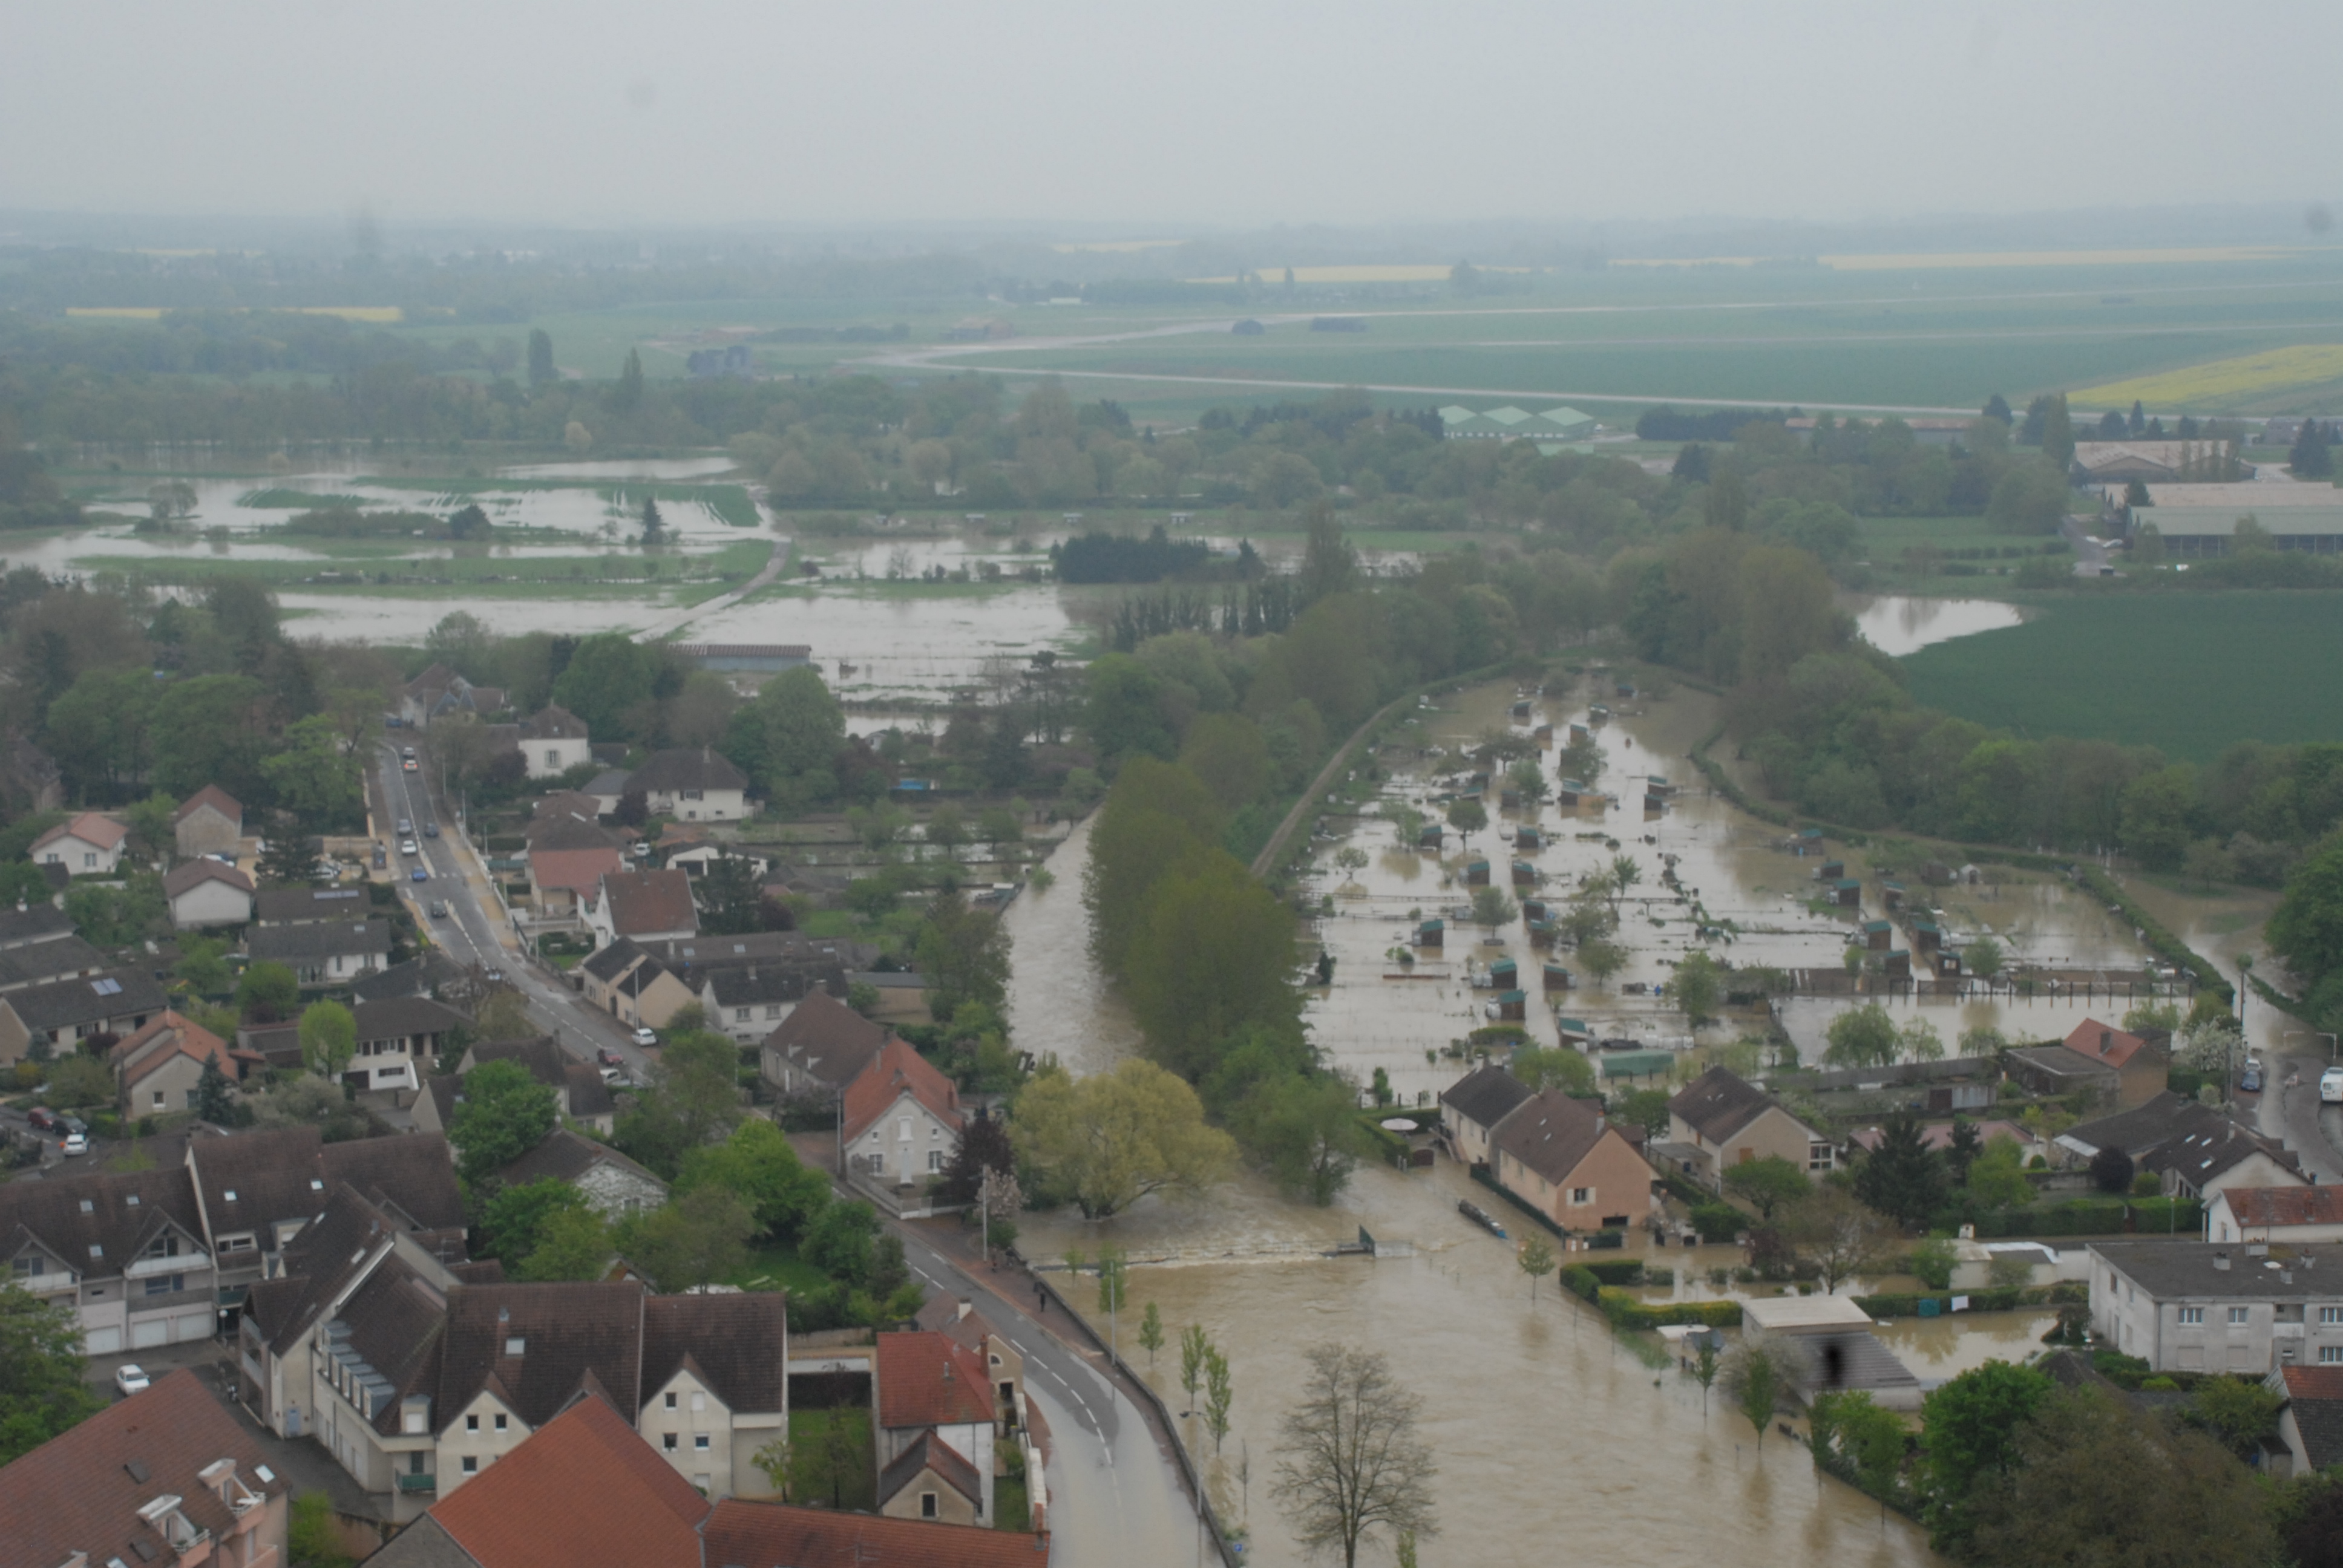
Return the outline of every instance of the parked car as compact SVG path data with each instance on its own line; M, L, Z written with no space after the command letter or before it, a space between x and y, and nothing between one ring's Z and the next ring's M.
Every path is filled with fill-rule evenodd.
M67 1134L87 1134L88 1125L81 1119L69 1113L65 1113L58 1116L56 1125L59 1130Z
M2238 1086L2241 1092L2258 1093L2264 1088L2264 1073L2263 1065L2259 1060L2249 1060L2245 1065Z
M447 919L448 911L447 905L442 900L433 900L428 907L428 915L435 920Z
M120 1392L126 1396L142 1392L150 1386L150 1378L137 1363L127 1363L117 1369L114 1380Z
M641 1048L653 1048L659 1045L659 1037L655 1030L647 1027L639 1027L632 1033L633 1043Z
M440 830L436 820L427 820L423 825L422 830L425 837L435 839L440 837Z
M2343 1067L2330 1067L2322 1073L2319 1081L2319 1096L2322 1103L2343 1103Z
M606 1046L598 1050L597 1060L599 1067L623 1070L628 1065L626 1059L612 1048Z
M89 1146L86 1135L81 1132L71 1132L66 1134L62 1142L61 1151L65 1157L75 1157L85 1155L88 1152Z
M27 1113L28 1125L34 1130L45 1131L58 1130L58 1119L55 1112L46 1107L35 1106Z
M430 879L430 873L427 868L418 864L410 873L410 880L417 882L424 882Z

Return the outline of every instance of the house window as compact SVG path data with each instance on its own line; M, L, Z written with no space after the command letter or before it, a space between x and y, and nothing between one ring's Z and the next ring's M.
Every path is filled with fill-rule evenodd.
M691 1394L690 1408L693 1412L699 1412L704 1410L706 1405L706 1395L704 1392L696 1391Z
M2243 1306L2232 1306L2227 1311L2227 1322L2233 1326L2240 1326L2247 1323L2249 1317L2249 1309Z
M920 1516L924 1519L936 1519L938 1515L938 1495L932 1492L923 1492L920 1495Z
M710 1448L710 1439L708 1433L696 1433L694 1437L694 1452L709 1452Z
M2320 1308L2318 1322L2323 1326L2343 1325L2343 1307L2328 1306Z
M478 1473L478 1462L477 1456L467 1455L462 1458L460 1463L461 1473L468 1475L474 1474Z
M669 1392L664 1394L663 1404L665 1409L673 1410L678 1409L678 1394L673 1392Z
M679 1449L679 1437L677 1433L668 1432L662 1435L662 1442L663 1452L673 1452Z
M494 1429L499 1432L508 1431L508 1418L506 1414L499 1413L493 1416Z
M476 1414L468 1414L465 1419L467 1432L477 1432L479 1429L479 1417Z
M735 1017L738 1021L749 1021L752 1015L752 1009L746 1007L736 1009Z
M776 1020L781 1017L781 1009L779 1004L767 1004L764 1016L769 1020Z
M2318 1348L2318 1362L2323 1364L2343 1364L2343 1346L2323 1345Z
M2182 1326L2201 1326L2204 1322L2204 1309L2200 1307L2184 1307L2177 1310L2177 1322Z
M1817 1142L1809 1144L1809 1171L1828 1171L1834 1168L1834 1150L1828 1143Z
M157 1089L152 1092L152 1102L154 1110L160 1111L166 1108L166 1091Z
M869 1173L875 1175L883 1174L886 1169L885 1156L881 1153L873 1153L866 1156Z
M547 768L558 770L562 768L561 754L558 749L548 749L544 756Z
M940 1172L943 1168L943 1155L941 1150L931 1150L927 1153L927 1169L930 1173Z
M95 852L85 853L84 859L85 868L95 868L97 864L97 857Z
M1584 1187L1577 1187L1571 1189L1570 1202L1574 1205L1584 1205L1593 1201L1592 1189Z

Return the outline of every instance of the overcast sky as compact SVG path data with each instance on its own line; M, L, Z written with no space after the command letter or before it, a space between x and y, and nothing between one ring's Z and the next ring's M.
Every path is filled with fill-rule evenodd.
M1236 0L1080 5L1026 0L806 5L776 0L7 0L0 54L0 207L319 216L372 211L383 224L478 218L590 224L938 221L1104 223L1172 236L1184 225L1735 216L1819 220L2069 207L2332 200L2340 188L2335 84L2343 6L2169 4L1745 4L1289 3Z

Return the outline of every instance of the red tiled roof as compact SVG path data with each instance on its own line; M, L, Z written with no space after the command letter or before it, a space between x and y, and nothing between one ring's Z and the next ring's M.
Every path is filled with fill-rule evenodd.
M699 1528L710 1511L708 1503L601 1399L581 1400L430 1510L430 1517L483 1568L535 1568L547 1563L610 1563L634 1568L701 1568Z
M2343 1187L2330 1186L2236 1187L2223 1190L2218 1196L2227 1201L2234 1219L2241 1226L2273 1226L2343 1223Z
M850 1144L908 1092L948 1125L957 1127L962 1120L955 1085L907 1042L898 1038L890 1038L845 1089L842 1140Z
M234 1461L236 1477L246 1488L277 1500L287 1491L287 1478L261 1479L264 1454L190 1369L160 1376L147 1391L111 1405L0 1470L0 1556L11 1563L56 1565L85 1553L89 1563L171 1562L175 1555L161 1532L143 1520L136 1511L166 1493L177 1493L186 1521L217 1538L236 1523L236 1515L198 1473L222 1459Z
M992 1422L995 1415L993 1396L983 1360L940 1332L898 1332L879 1334L876 1355L880 1425L891 1429Z
M209 805L225 816L240 824L244 812L240 803L215 784L207 784L186 799L176 810L173 819L175 825L185 819L204 805Z
M729 1568L1048 1568L1049 1535L727 1499L717 1504L705 1527L707 1563Z
M2127 1065L2147 1043L2143 1038L2087 1017L2072 1030L2063 1042L2066 1048L2092 1060L2120 1069Z
M2343 1401L2343 1365L2289 1365L2280 1367L2288 1392L2291 1399L2316 1401Z
M972 1463L930 1428L882 1468L879 1484L879 1502L883 1508L924 1472L930 1472L981 1512L982 1497L981 1482Z
M658 869L605 875L602 881L603 896L608 901L613 930L619 936L638 936L679 930L692 931L699 930L689 875L680 869Z
M127 829L123 824L96 812L85 811L42 834L29 848L35 849L68 836L107 849L118 847L127 836Z
M605 845L574 849L531 849L528 859L531 877L540 889L566 889L588 898L594 896L603 879L621 873L626 859L614 842Z
M225 1040L168 1009L115 1046L109 1054L114 1064L133 1075L126 1081L134 1082L175 1056L183 1055L200 1062L216 1058L224 1072L230 1071L230 1051Z

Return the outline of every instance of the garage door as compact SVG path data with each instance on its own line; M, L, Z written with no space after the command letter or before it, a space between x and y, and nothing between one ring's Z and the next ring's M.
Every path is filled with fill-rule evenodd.
M133 1349L144 1349L164 1344L167 1339L170 1323L168 1319L157 1318L133 1322L131 1326L131 1344Z
M92 1356L118 1353L122 1351L120 1328L90 1329L85 1338L85 1353Z
M174 1322L173 1340L182 1342L203 1340L210 1336L212 1314L207 1312L199 1311L178 1316Z

